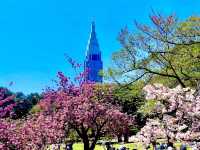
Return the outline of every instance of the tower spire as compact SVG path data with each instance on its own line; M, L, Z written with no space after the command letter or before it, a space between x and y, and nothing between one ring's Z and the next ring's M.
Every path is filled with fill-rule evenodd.
M91 31L94 32L95 32L95 21L92 21L92 26L91 24L92 28Z
M95 22L93 21L91 25L91 29L90 36L88 42L88 44L86 50L86 57L84 65L85 69L85 70L89 70L89 72L86 79L87 81L98 82L102 83L102 77L99 73L103 68L103 64L101 58L101 53L97 38L95 28Z
M93 21L91 25L91 29L90 36L89 38L87 47L86 52L86 57L87 57L91 54L99 54L100 52L100 48L98 42L96 33L95 28L95 22Z

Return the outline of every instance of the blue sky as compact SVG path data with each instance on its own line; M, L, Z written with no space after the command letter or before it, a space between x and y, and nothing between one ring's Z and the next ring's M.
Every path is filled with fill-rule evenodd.
M111 56L112 52L118 50L120 46L117 40L117 36L121 28L127 25L133 28L133 21L137 20L141 22L147 22L150 13L152 9L165 14L175 13L180 19L184 19L191 15L200 15L200 0L138 0L140 1L132 0L1 0L0 3L0 86L8 86L9 82L13 81L14 85L10 88L15 91L21 91L26 93L35 92L39 92L48 85L52 83L52 79L55 79L57 71L62 71L71 76L73 74L69 64L67 64L64 58L64 53L66 53L78 61L83 63L88 37L89 39L90 25L91 21L95 19L98 39L103 53L103 59L105 68L111 65Z

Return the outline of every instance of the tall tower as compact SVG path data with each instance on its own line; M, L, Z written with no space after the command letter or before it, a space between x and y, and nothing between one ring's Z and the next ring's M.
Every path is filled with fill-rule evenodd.
M96 82L98 83L102 83L103 79L103 78L100 74L100 72L103 68L103 63L101 59L101 53L98 41L96 35L95 28L95 24L96 23L92 22L91 29L91 31L87 47L86 52L86 56L84 64L84 69L88 71L88 73L86 77L86 81Z

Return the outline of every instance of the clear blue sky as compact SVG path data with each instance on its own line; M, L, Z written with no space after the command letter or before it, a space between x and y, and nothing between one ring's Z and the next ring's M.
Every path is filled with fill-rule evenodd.
M83 62L85 54L85 50L90 30L90 22L95 19L97 34L103 55L104 64L105 68L109 66L111 62L111 56L112 52L120 48L117 38L118 33L122 27L127 26L132 27L133 23L135 19L141 22L147 22L149 13L150 13L152 8L164 14L176 13L179 18L183 19L191 15L200 15L200 0L116 0L1 0L0 3L0 86L7 86L12 80L15 84L10 88L15 91L22 91L26 93L35 92L40 92L45 86L50 84L52 79L55 79L57 71L62 71L69 75L73 75L72 70L63 57L65 52L80 62Z

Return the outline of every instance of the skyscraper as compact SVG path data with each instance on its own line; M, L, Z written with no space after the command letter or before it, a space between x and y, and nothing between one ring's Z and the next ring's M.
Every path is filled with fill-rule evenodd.
M99 45L96 34L95 28L95 24L96 23L92 22L91 29L91 31L87 47L86 52L86 56L84 64L84 68L86 72L86 69L88 73L86 77L86 81L94 82L98 83L102 83L103 79L102 75L100 75L100 72L103 68L103 63L101 59L101 53Z

